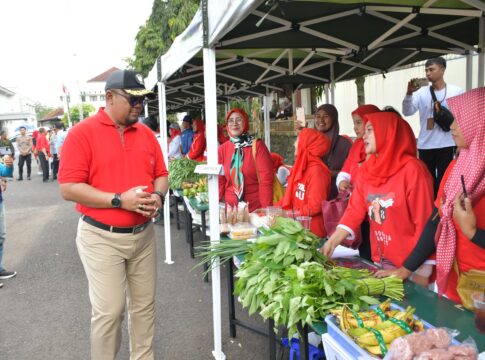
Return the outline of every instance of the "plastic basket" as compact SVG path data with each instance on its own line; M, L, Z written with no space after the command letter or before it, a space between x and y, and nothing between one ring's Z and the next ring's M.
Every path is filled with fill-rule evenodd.
M287 338L283 338L281 341L282 345L290 348L290 355L289 360L300 360L300 355L299 340L295 338L291 338L291 346ZM320 360L325 359L325 355L322 350L310 344L308 346L308 356L309 360Z
M341 330L336 321L336 317L333 315L328 315L325 319L327 326L327 335L332 339L339 351L338 354L342 354L346 357L335 357L329 359L350 359L369 360L380 359L380 358L372 356L363 349L351 338ZM435 327L415 315L414 318L422 321L425 329L432 328ZM405 311L405 309L395 304L391 303L391 309L396 310ZM324 339L322 335L322 342ZM334 349L331 350L335 353ZM457 342L453 343L457 345Z

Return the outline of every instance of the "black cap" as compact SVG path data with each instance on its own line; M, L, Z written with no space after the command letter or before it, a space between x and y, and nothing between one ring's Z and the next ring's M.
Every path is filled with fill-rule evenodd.
M185 115L182 121L185 122L189 122L187 123L192 124L193 120L192 121L192 116L190 115Z
M144 96L148 97L152 99L155 98L155 94L151 91L146 89L144 83L143 79L141 75L132 70L117 70L112 73L107 79L105 87L105 91L113 89L122 89L127 93L134 96Z

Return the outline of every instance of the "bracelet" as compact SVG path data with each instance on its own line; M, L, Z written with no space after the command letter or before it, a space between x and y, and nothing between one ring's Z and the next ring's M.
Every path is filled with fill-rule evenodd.
M155 194L159 196L161 201L161 205L163 206L164 204L165 196L162 192L158 191L155 191L150 194Z

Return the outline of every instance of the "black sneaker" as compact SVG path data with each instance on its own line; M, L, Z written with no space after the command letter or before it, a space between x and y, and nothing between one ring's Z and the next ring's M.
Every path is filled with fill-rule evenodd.
M23 179L24 178L20 177L16 179L19 181L22 181Z
M31 176L27 176L27 180L31 180Z
M0 279L8 279L13 277L16 276L17 273L14 271L10 271L4 270L0 272Z

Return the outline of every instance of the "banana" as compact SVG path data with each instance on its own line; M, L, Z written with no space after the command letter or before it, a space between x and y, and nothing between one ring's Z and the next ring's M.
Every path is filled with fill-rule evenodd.
M379 356L383 356L380 346L366 346L365 349L366 350L373 355ZM390 345L391 344L386 344L386 346L389 350Z
M346 307L334 310L331 313L336 316L341 328L344 332L350 329L354 328L359 327L359 322L352 312ZM358 317L362 320L364 327L373 327L382 322L382 320L378 314L375 311L371 310L369 311L361 312L357 313ZM390 299L389 299L379 305L379 307L388 317L397 312L396 310L391 310L390 305Z
M385 343L391 343L395 339L402 336L407 334L406 330L405 330L400 326L389 321L380 324L380 329L375 329L380 332ZM362 347L369 346L373 346L380 345L375 335L371 332L367 332L356 339L357 343ZM408 323L412 328L414 308L408 308L403 319L400 319ZM384 323L387 327L383 327Z

